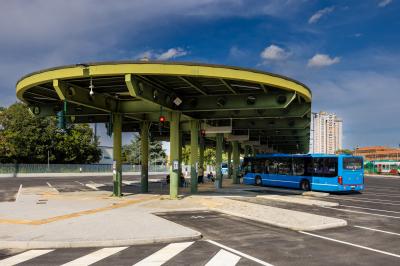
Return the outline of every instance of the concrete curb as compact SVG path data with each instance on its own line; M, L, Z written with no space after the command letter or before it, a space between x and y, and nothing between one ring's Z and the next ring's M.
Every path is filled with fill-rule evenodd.
M339 203L319 200L307 198L303 198L295 196L290 196L270 195L258 195L255 197L274 201L289 203L298 204L309 206L328 207L335 207L339 206Z
M0 249L32 249L55 248L71 248L94 247L100 247L121 246L142 245L147 244L164 243L186 241L194 241L202 238L201 232L193 231L196 233L191 236L183 236L160 238L132 239L123 239L105 240L83 241L4 241L0 241Z
M233 212L228 211L219 209L217 208L211 208L211 210L212 210L230 215L255 221L263 223L277 227L284 228L296 231L313 231L327 229L341 227L347 226L347 221L341 219L337 219L336 218L337 222L335 222L324 224L313 226L302 227L294 226L289 226L284 224L272 222L267 220L256 218L258 217L251 217Z

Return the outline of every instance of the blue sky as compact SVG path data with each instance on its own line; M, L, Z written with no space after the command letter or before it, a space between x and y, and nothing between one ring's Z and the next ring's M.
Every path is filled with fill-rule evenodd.
M398 146L400 142L400 84L400 0L326 1L300 0L167 0L105 1L97 0L11 1L1 0L0 5L0 105L6 106L16 101L15 92L15 83L22 75L39 69L61 65L92 61L135 59L145 56L157 60L195 61L209 63L226 64L259 69L289 76L307 84L313 92L313 112L323 110L335 113L344 119L344 146L348 148L369 145L383 145ZM108 144L109 140L103 137L103 143Z

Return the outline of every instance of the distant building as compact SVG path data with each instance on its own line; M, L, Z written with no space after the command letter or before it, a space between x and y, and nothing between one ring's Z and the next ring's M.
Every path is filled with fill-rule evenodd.
M367 147L364 147L356 148L354 155L363 156L365 160L369 161L384 160L392 160L399 161L400 157L400 148L394 148L382 146L371 146Z
M103 146L99 146L102 152L101 159L99 162L99 164L113 164L113 147Z
M334 114L325 112L320 112L318 113L312 113L311 120L310 145L310 153L318 153L335 154L336 151L342 149L342 127L343 121Z

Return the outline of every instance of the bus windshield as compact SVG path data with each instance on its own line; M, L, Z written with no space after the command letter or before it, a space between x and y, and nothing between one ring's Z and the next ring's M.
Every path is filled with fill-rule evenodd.
M343 169L348 170L358 170L362 169L363 165L363 161L362 158L354 157L347 157L343 158Z

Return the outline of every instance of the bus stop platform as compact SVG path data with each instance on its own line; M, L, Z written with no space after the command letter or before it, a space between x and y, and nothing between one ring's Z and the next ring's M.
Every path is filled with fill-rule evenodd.
M171 200L167 195L153 194L135 194L120 198L110 197L110 191L92 191L60 193L52 187L34 187L23 189L15 202L0 202L0 249L7 249L58 248L79 247L99 247L171 242L195 240L201 238L201 233L157 216L157 213L184 211L197 211L212 210L288 229L310 231L342 226L348 224L344 220L279 208L235 200L234 197L249 197L255 193L246 192L243 185L228 185L224 188L217 190L213 189L213 184L201 184L198 195L185 195L185 187L179 199Z

